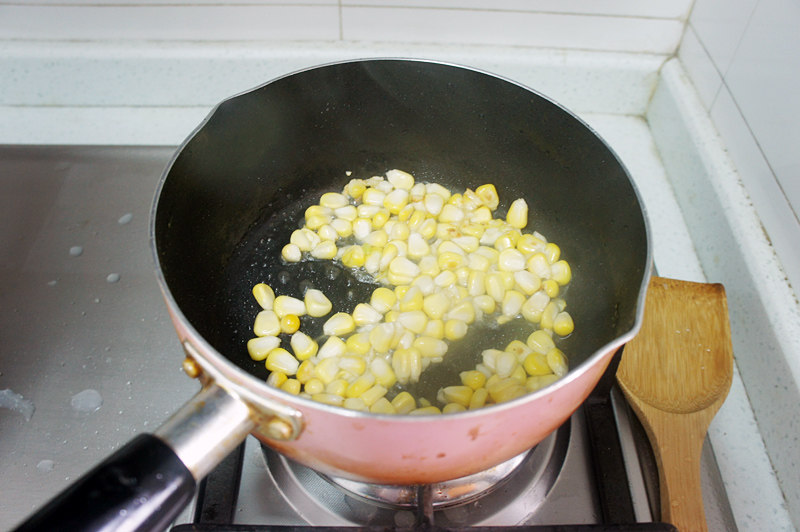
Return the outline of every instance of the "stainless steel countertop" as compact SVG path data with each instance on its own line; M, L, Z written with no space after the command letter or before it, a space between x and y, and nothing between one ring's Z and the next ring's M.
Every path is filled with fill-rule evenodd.
M0 147L0 390L0 439L0 531L9 529L134 435L154 429L198 390L198 385L181 372L182 352L157 286L148 238L149 214L157 182L174 149L167 147ZM103 404L93 412L98 396L90 394L78 397L74 406L73 397L86 389L97 391ZM24 408L12 405L21 394L23 403L36 408L28 420Z

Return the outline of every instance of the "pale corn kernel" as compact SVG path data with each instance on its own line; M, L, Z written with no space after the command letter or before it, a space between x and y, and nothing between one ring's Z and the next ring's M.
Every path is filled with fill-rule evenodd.
M476 318L475 307L472 301L468 300L462 300L455 304L446 314L447 319L453 319L462 321L468 324L472 324Z
M491 349L486 349L481 352L482 361L482 365L490 369L492 373L496 373L496 362L497 358L503 351L493 348L489 348Z
M366 256L364 266L363 265L364 270L373 275L377 274L379 271L379 265L381 257L381 252L380 248L373 249L370 246L370 250Z
M471 271L467 266L461 266L453 271L456 277L456 280L459 287L466 288L468 284L469 278ZM454 287L450 286L449 289L451 289Z
M559 260L561 252L559 246L554 243L547 243L544 247L543 252L549 264L553 264Z
M358 332L348 336L345 342L346 348L346 352L361 356L363 356L367 354L371 348L369 338L369 334L366 332Z
M408 204L409 198L409 194L408 190L400 189L395 189L385 196L383 203L383 206L392 214L397 214Z
M406 414L416 408L416 401L410 393L406 391L402 391L394 397L391 401L392 406L395 408L398 414Z
M343 206L335 209L333 213L336 219L340 219L352 223L358 216L358 212L356 206L348 204L348 205Z
M381 398L385 396L388 390L383 386L379 384L375 384L360 395L360 397L369 407Z
M375 384L376 379L372 373L365 373L357 378L347 386L343 394L347 397L360 397Z
M504 280L502 275L498 272L491 272L485 275L485 288L486 294L493 298L498 303L502 301L506 291Z
M557 381L559 377L551 373L550 374L538 376L530 376L526 381L526 389L530 392L536 391L545 387Z
M317 231L317 233L323 241L330 241L335 242L339 237L338 232L333 228L331 224L323 224Z
M407 205L397 213L396 217L399 222L407 222L415 211L415 205Z
M505 232L502 228L496 227L488 227L483 234L479 240L482 246L494 246L498 238Z
M471 398L473 394L473 390L471 387L464 385L455 385L442 388L443 402L446 403L456 403L465 407L469 406Z
M411 201L417 202L421 202L424 198L427 193L425 183L414 183L414 185L410 188L409 193L410 191L410 197Z
M325 393L327 393L344 397L347 388L349 384L348 381L342 378L337 378L325 385Z
M493 370L488 367L482 363L477 363L479 364L476 364L475 370L481 372L487 379L491 377L494 373Z
M320 359L336 358L342 356L346 351L346 345L342 339L336 336L331 336L319 347L316 357Z
M531 234L522 234L516 244L516 248L523 253L527 255L531 255L538 252L543 252L546 243Z
M529 297L523 305L521 309L521 313L526 320L532 323L540 323L543 311L550 301L549 297L545 292L540 290Z
M438 224L436 220L432 218L428 218L421 224L418 230L421 236L427 240L429 240L435 236L437 232Z
M444 337L448 340L453 341L461 339L465 337L468 331L468 325L463 321L455 319L449 319L444 324Z
M377 323L382 320L383 315L367 303L359 303L353 310L352 317L356 326L360 327Z
M314 378L314 371L315 365L313 361L307 359L301 362L296 373L295 378L301 383L305 385L307 382Z
M517 364L512 372L508 377L517 381L522 385L524 385L528 377L528 376L522 364Z
M330 222L330 226L335 232L338 238L347 238L351 236L353 232L352 224L351 222L341 218L336 218Z
M284 295L276 296L273 306L273 310L278 317L281 318L287 315L292 314L298 316L306 315L307 311L306 306L304 302L294 297Z
M568 284L571 280L572 276L571 269L568 263L564 260L560 260L552 264L551 271L552 279L562 286Z
M464 211L459 207L451 203L446 203L443 207L438 217L439 223L460 223L465 217ZM450 197L453 199L454 195Z
M551 336L547 331L539 329L530 334L526 341L526 345L536 352L541 354L545 354L556 346Z
M437 194L441 196L446 200L450 198L451 192L447 188L440 184L436 183L426 183L426 189L427 193L432 194Z
M451 242L455 243L460 249L467 253L473 252L477 250L479 246L479 239L474 236L463 235L452 239Z
M412 310L399 313L396 321L406 329L416 334L419 334L423 332L429 320L426 314L423 310Z
M501 307L501 312L503 316L510 317L515 317L520 313L522 306L526 300L525 296L521 293L513 290L509 290L504 295Z
M556 315L553 325L553 331L560 336L564 337L570 335L574 330L574 323L570 313L563 311Z
M429 275L425 274L421 274L412 281L411 286L415 286L420 289L424 297L431 295L436 292L437 288L433 278Z
M332 309L332 304L328 298L319 289L310 289L305 292L303 304L305 311L309 316L316 317L321 317L327 315Z
M408 412L408 415L437 415L442 413L440 409L436 406L430 405L431 406L420 407Z
M445 199L441 195L435 194L427 194L423 200L423 205L426 211L430 214L434 216L438 216L440 215L445 204Z
M542 282L542 288L545 292L550 298L554 298L558 296L560 289L558 283L552 279L547 279Z
M420 268L420 273L426 275L433 277L438 276L442 271L438 264L438 257L433 255L428 255L419 259L418 265Z
M344 188L344 193L352 198L357 200L360 198L367 187L366 183L361 179L356 179L354 178L347 183Z
M418 379L422 370L421 363L421 355L418 349L412 348L397 349L392 353L391 365L398 382L401 384L415 383Z
M408 237L408 256L413 259L418 260L430 254L431 250L427 242L419 232L411 232Z
M343 265L350 268L358 268L364 266L366 255L363 248L359 245L351 245L344 248L341 260Z
M377 248L381 248L385 246L388 242L388 236L386 232L382 229L378 229L369 233L363 240L364 244L372 246Z
M363 203L356 206L357 219L358 218L369 220L383 208L377 205L368 205Z
M339 363L338 357L328 357L330 358L325 358L318 361L314 368L314 376L326 385L333 381L337 377L339 370L338 362Z
M529 256L526 265L526 269L532 273L543 279L547 279L551 278L551 267L543 253L539 252Z
M439 339L443 339L445 336L445 324L442 320L438 319L428 320L422 334L426 336Z
M414 262L405 257L395 257L389 264L389 272L395 275L412 279L420 274L420 267Z
M437 263L440 269L445 270L453 270L464 264L464 256L458 253L450 251L451 252L447 252L439 253L437 257Z
M358 241L363 242L366 237L371 233L373 229L371 220L366 218L359 217L352 222L353 235Z
M476 188L475 192L481 200L489 209L494 210L496 209L499 203L499 197L496 188L493 184L485 184Z
M527 270L515 271L514 276L515 286L523 293L528 296L529 296L538 291L542 285L541 280L539 277Z
M486 275L484 271L476 270L471 270L468 277L466 287L468 294L472 296L479 296L485 294L486 288Z
M288 379L287 375L279 371L274 371L269 374L266 380L266 383L271 386L276 388L280 388L283 383Z
M331 217L327 215L323 215L309 216L307 215L305 219L305 228L309 230L315 231L331 221Z
M322 392L324 393L320 393L314 394L311 397L314 401L333 406L342 406L344 401L343 397L338 395Z
M274 310L261 310L256 316L254 321L253 330L256 335L261 337L268 336L277 336L280 332L280 319Z
M527 374L531 376L538 376L551 374L552 370L547 362L547 358L545 354L533 352L527 355L523 363L523 366Z
M265 360L269 352L278 347L279 347L281 340L276 336L264 336L250 339L247 343L247 349L250 356L253 360L258 361Z
M509 247L509 248L503 250L499 253L497 266L501 271L517 272L525 269L526 261L525 256L518 249Z
M341 370L347 373L352 377L362 375L366 371L367 365L366 359L362 356L360 356L345 354L339 358L339 366Z
M499 381L491 386L487 386L487 391L494 402L499 403L506 402L524 395L527 391L524 385L520 384L516 379L506 378Z
M299 262L302 258L302 251L296 244L290 243L282 247L281 253L281 257L287 262L294 263Z
M507 223L513 227L519 229L524 228L528 223L528 206L526 202L522 197L513 201L509 208L506 218Z
M411 190L415 183L414 177L410 174L404 171L397 169L391 169L385 173L387 181L393 185L397 189Z
M298 331L300 324L300 320L298 316L293 314L287 314L280 319L280 331L285 334L292 334Z
M343 402L342 406L347 409L357 411L363 411L365 412L369 411L369 408L360 397L346 397Z
M253 287L252 292L258 304L265 310L271 310L275 299L275 294L272 288L268 285L264 283L258 283Z
M510 342L506 347L504 351L514 354L519 362L524 361L525 356L531 352L532 350L527 344L520 340L515 339Z
M482 387L474 390L467 409L472 410L483 408L486 404L488 397L488 392L486 388Z
M379 209L371 219L371 222L373 229L384 229L392 214L386 209ZM388 239L388 232L387 237Z
M456 206L460 206L463 204L462 199L462 194L458 193L452 193L447 201L448 204Z
M496 303L495 299L490 296L486 294L482 294L474 297L473 302L475 308L485 314L493 314L496 309Z
M282 390L287 392L293 395L298 395L301 390L301 383L297 379L291 378L287 378L280 387Z
M390 401L384 397L381 397L369 407L369 411L374 414L387 414L392 415L397 413L397 411Z
M389 323L396 322L399 315L399 312L396 310L392 309L387 312L384 316L384 322Z
M379 312L384 314L392 308L396 302L397 298L394 291L385 287L378 287L373 292L370 299L370 305Z
M495 240L494 244L494 248L500 252L509 249L515 249L516 242L519 236L519 233L514 231L506 231L499 237Z
M470 212L469 217L470 223L485 224L491 221L493 217L491 210L486 206L481 206Z
M325 384L318 378L312 378L304 383L304 392L305 392L312 396L323 392L325 388Z
M288 376L293 375L296 373L299 366L299 362L293 355L283 348L277 347L268 353L265 364L266 370L281 372Z
M376 357L369 364L369 370L375 378L375 382L383 386L388 389L392 387L397 381L396 376L391 366L384 358Z
M421 356L429 358L438 357L442 357L447 351L447 344L441 339L423 336L419 336L413 340L413 348L418 350Z
M498 376L504 378L509 377L518 365L517 358L514 354L502 350L496 357L495 362L495 370Z
M450 299L442 292L436 292L424 297L422 307L422 309L427 316L432 319L441 319L449 309L450 305Z
M552 299L545 308L542 313L540 321L540 327L544 329L552 329L555 321L555 318L559 312L558 304Z
M388 353L391 347L391 343L393 338L395 328L393 323L378 323L369 333L369 342L376 353Z
M403 296L399 298L398 305L400 311L404 312L412 310L421 310L422 308L424 297L420 289L414 286L410 286Z
M377 188L372 187L365 189L361 197L361 201L365 204L369 205L382 206L385 198L386 194Z
M553 348L546 355L548 365L549 365L555 375L562 378L568 371L568 367L566 358L563 352L557 348Z
M466 407L460 404L456 403L448 403L442 408L441 413L444 414L451 414L466 411Z
M326 192L320 197L319 204L320 205L329 209L334 209L338 208L343 207L349 204L349 199L342 194L335 192Z
M473 390L476 390L484 386L486 380L486 376L479 371L475 370L468 370L466 371L462 371L459 375L461 382L464 386L467 386Z

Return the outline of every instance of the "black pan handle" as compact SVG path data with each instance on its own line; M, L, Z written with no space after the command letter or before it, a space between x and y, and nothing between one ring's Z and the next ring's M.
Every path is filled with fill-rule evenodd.
M196 485L193 475L171 448L156 436L149 434L141 434L87 473L18 527L15 532L42 531L109 531L113 530L146 531L166 529L192 498Z

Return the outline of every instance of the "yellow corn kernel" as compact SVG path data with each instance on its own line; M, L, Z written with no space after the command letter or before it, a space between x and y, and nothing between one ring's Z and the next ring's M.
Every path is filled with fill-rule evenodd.
M524 254L529 255L539 252L543 252L545 244L542 240L531 234L522 234L516 244L516 248Z
M311 251L311 249L321 241L320 237L315 232L305 226L304 228L298 229L292 232L290 236L290 243L296 246L300 251L307 252Z
M368 234L363 240L364 244L371 246L375 248L383 248L388 242L388 234L382 229L376 229Z
M542 329L552 329L554 324L555 318L560 310L555 300L551 300L547 305L543 311L541 317L540 321L540 325Z
M344 336L354 331L355 327L355 322L352 315L343 312L339 312L332 315L323 325L323 334L330 336Z
M336 218L331 221L330 226L335 232L336 236L331 238L331 240L336 240L339 238L346 238L350 237L353 233L352 223L351 222L341 218Z
M446 203L443 207L438 217L439 223L450 223L459 224L465 217L465 212L458 206L451 203ZM455 196L451 196L452 200Z
M266 383L271 386L276 388L280 388L283 383L288 379L287 375L279 371L275 371L270 373L266 379Z
M397 381L395 374L390 364L384 359L376 356L369 364L369 369L375 379L375 382L383 386L387 389L391 388Z
M432 319L441 319L450 307L450 299L442 292L435 292L423 298L422 309L427 316Z
M322 392L324 393L318 393L311 396L312 400L322 403L334 406L342 406L344 402L344 398L338 395Z
M268 353L265 364L267 370L274 372L281 372L287 375L295 375L299 366L299 362L293 355L283 348L278 347Z
M486 376L478 370L469 370L465 371L462 371L459 375L460 380L463 385L475 390L484 386L486 381Z
M299 262L302 258L302 252L296 244L290 243L284 246L281 251L281 257L287 262L292 263Z
M268 285L264 283L258 283L253 288L252 292L258 304L265 310L272 310L273 303L275 298L275 294L272 288Z
M369 409L362 399L357 397L354 398L346 397L345 398L342 405L346 409L358 411L363 411L367 412Z
M497 375L502 378L505 378L511 375L518 365L517 358L514 354L502 350L497 356L495 360L495 370Z
M487 382L487 391L494 402L499 403L508 401L524 395L527 391L524 385L520 384L517 380L509 378L503 378L490 385Z
M367 366L367 362L365 358L361 356L351 355L344 355L339 358L339 368L351 376L359 376L365 373Z
M528 223L528 206L526 202L522 197L513 201L509 208L506 218L507 223L513 227L519 229L524 228Z
M415 409L408 413L408 415L438 415L442 413L440 409L436 406L430 405L431 406L426 406Z
M473 297L473 303L476 309L479 310L485 314L493 314L496 309L496 300L487 294L483 294Z
M380 209L372 216L371 221L372 228L376 230L382 230L390 219L392 214L386 209ZM388 240L388 233L387 238Z
M552 370L547 362L547 358L545 354L534 352L527 355L523 363L523 366L528 375L535 376L547 375L553 373Z
M530 392L538 390L547 386L557 381L559 377L551 373L550 374L538 376L530 376L526 381L526 389Z
M473 410L481 408L485 406L488 399L488 392L485 387L481 387L474 390L469 403L468 409Z
M366 259L366 254L362 246L358 245L352 245L345 248L341 260L343 265L350 268L359 268L364 266Z
M522 270L514 272L515 287L520 291L527 296L529 296L541 289L542 283L540 278L527 270Z
M418 230L420 234L424 239L429 240L434 237L437 233L438 226L438 222L432 218L428 218L421 224Z
M317 229L317 233L320 237L322 242L330 241L335 243L339 236L337 231L330 224L326 224ZM313 249L312 251L312 257L313 255Z
M486 293L494 299L498 303L502 301L506 290L502 275L498 272L492 272L485 275L485 285Z
M555 347L555 345L551 335L546 330L537 330L530 334L526 341L527 346L531 348L534 351L541 354L545 354L550 350Z
M391 365L397 379L400 384L416 383L422 370L421 355L418 349L413 347L397 349L393 352Z
M334 209L334 213L335 219L339 219L344 220L351 223L358 217L358 212L356 206L348 204L344 206Z
M413 310L399 313L396 321L406 329L412 333L419 334L423 332L428 322L428 318L423 310Z
M296 373L295 378L301 383L305 385L307 382L314 378L314 371L315 365L313 361L307 359L301 362Z
M288 314L280 319L280 329L282 333L287 334L292 334L298 331L300 325L300 321L299 317L293 314Z
M444 337L451 341L455 341L464 338L468 331L468 325L463 321L455 319L449 319L444 324Z
M542 313L551 300L545 292L540 290L529 297L523 305L521 309L521 313L526 320L532 323L539 323L541 320Z
M305 392L312 396L323 392L325 388L325 384L318 378L312 378L304 383L304 392Z
M473 391L471 387L464 385L455 385L453 386L448 386L442 389L442 393L445 403L456 403L465 407L469 406Z
M395 328L393 323L379 323L369 331L369 342L373 350L377 353L388 353L391 348Z
M250 339L247 343L247 349L250 356L253 360L258 361L265 360L269 352L280 346L280 339L276 336L264 336Z
M570 313L563 311L556 315L553 324L553 331L560 336L567 336L574 331L574 323Z
M496 209L499 203L499 197L496 188L493 184L485 184L476 188L475 192L481 200L489 209L494 210Z
M360 398L364 401L367 406L371 406L373 404L381 398L385 396L388 390L383 386L379 384L375 384L360 395Z
M547 279L542 282L542 288L545 292L550 298L554 298L558 296L559 292L559 284L552 279Z
M329 192L324 194L320 197L319 204L322 206L330 209L334 209L348 205L349 201L347 197L340 193L334 192Z
M423 336L420 336L414 339L412 346L418 350L421 356L430 358L441 357L447 352L447 344L443 340L435 338Z
M563 352L557 348L553 348L546 355L548 364L556 376L563 377L568 371L568 367L567 360Z
M404 171L397 169L388 170L385 175L388 182L392 184L394 188L399 189L409 190L414 186L415 182L414 177L410 174Z
M379 189L370 187L365 189L362 194L361 199L362 203L369 205L382 206L385 198L386 194Z
M473 323L476 318L476 313L473 301L468 298L453 298L458 300L459 302L452 306L452 308L447 312L446 317L449 320L457 320L462 321L468 325Z
M389 311L384 315L384 322L389 323L396 322L399 315L399 311L393 309Z
M456 403L448 403L442 408L441 413L444 414L449 414L461 412L466 411L466 407L460 404Z
M416 408L416 401L412 395L408 391L403 391L396 395L391 401L392 406L393 406L398 414L406 414Z
M369 351L371 347L368 333L364 332L358 332L351 335L349 335L345 341L346 349L346 353L351 353L355 355L362 356L366 355Z
M517 381L524 386L528 377L528 376L522 364L517 364L512 372L508 377Z
M350 180L345 186L343 192L350 197L356 200L360 198L367 187L366 183L361 179L354 179Z
M384 287L378 287L373 292L370 299L370 305L379 312L384 314L393 307L397 299L395 293L391 289Z
M375 384L376 379L372 373L365 373L357 378L347 386L343 394L347 397L360 397Z
M544 246L544 250L543 252L549 264L553 264L559 260L561 252L559 246L554 243L548 243Z
M403 312L414 310L420 310L422 309L424 297L421 290L415 286L410 286L405 292L403 296L399 298L398 306L400 311Z
M369 407L369 411L374 414L387 414L392 415L397 413L397 411L390 401L384 397L381 397L370 406Z
M511 318L515 317L520 313L522 306L526 300L525 296L521 293L514 290L509 290L504 295L501 307L501 311L502 315Z
M526 261L525 256L518 249L510 247L503 250L499 253L497 266L502 271L517 272L525 269Z
M339 371L339 362L338 357L329 357L318 361L314 369L314 376L326 385L336 379Z
M307 311L306 306L304 302L294 297L284 295L276 296L273 306L273 309L278 318L282 318L287 315L292 314L298 316L306 315Z
M442 270L454 270L464 264L465 260L464 256L456 252L446 251L445 252L439 253L437 257L437 265Z
M356 326L360 327L365 325L369 325L377 323L383 318L383 315L367 303L360 303L353 309L352 318Z
M572 275L570 266L567 262L563 260L559 260L552 264L551 271L552 279L562 286L568 284L571 280Z
M526 264L526 269L532 273L543 279L549 279L551 276L551 268L544 254L538 251L529 257Z
M408 204L409 198L409 194L408 190L402 189L395 189L386 195L383 202L383 206L392 214L397 214Z
M318 343L306 334L300 331L296 331L290 338L290 344L296 358L301 361L307 360L317 354L318 348Z
M301 383L297 379L291 378L287 378L280 387L282 390L294 395L299 395L301 388Z
M336 358L345 354L346 350L346 345L342 339L336 336L330 336L319 349L317 355L318 359Z
M421 273L418 265L414 262L405 257L397 257L392 259L389 265L389 272L397 276L409 279L408 283Z
M280 320L277 314L271 310L261 310L256 316L253 327L254 333L258 336L277 336L280 332Z

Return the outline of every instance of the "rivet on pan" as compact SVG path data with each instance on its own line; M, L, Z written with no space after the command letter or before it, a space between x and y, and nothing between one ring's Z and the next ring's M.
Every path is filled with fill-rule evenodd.
M198 365L194 359L190 357L186 357L182 364L183 371L191 378L197 378L201 375L202 371L201 367Z
M293 434L293 429L290 423L289 423L284 420L277 417L273 417L265 424L264 431L267 437L279 440L287 440L291 438Z

